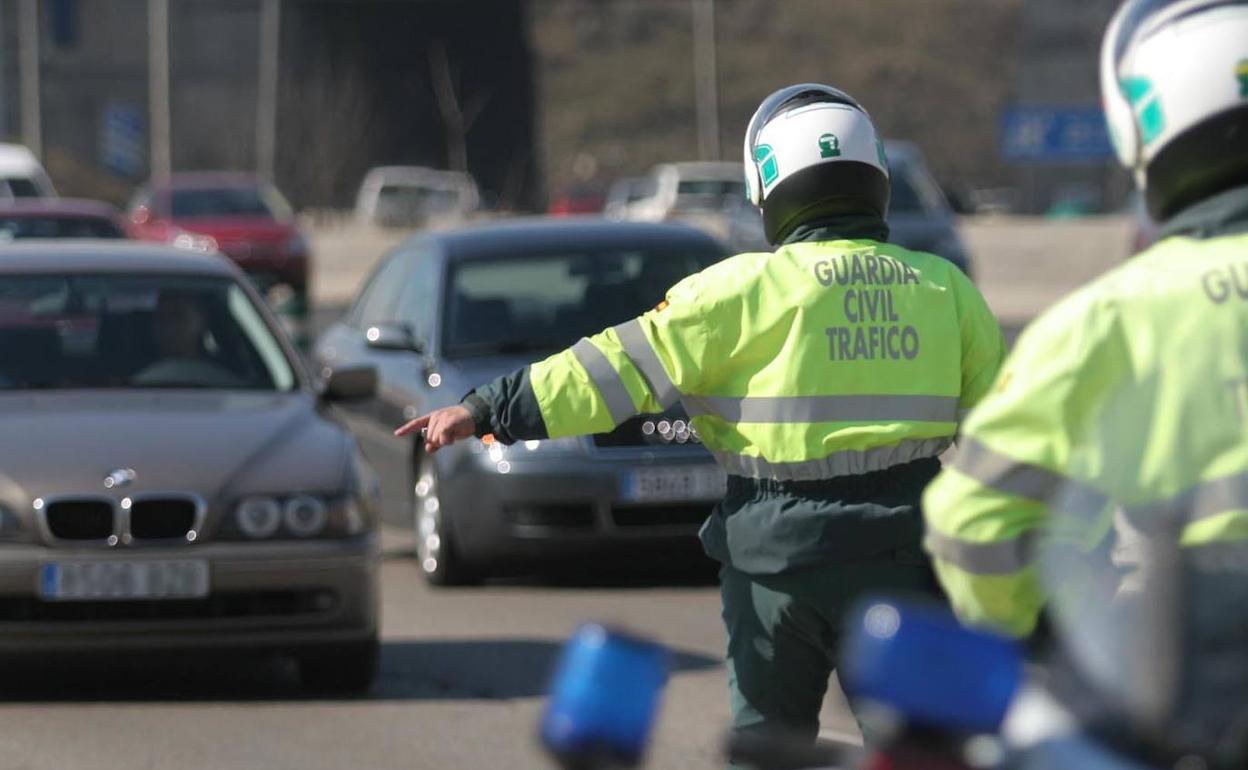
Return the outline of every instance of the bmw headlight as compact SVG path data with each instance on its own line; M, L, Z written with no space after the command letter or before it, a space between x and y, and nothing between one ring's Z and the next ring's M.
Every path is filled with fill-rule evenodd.
M297 494L288 496L254 496L243 499L235 506L232 526L227 526L222 534L227 537L233 532L248 540L267 540L285 538L341 537L360 534L367 529L371 518L365 505L351 495L327 496L308 494Z
M320 533L325 527L328 520L327 507L321 499L306 495L293 497L286 501L283 513L283 522L290 533L298 537L311 537Z
M243 500L237 507L235 513L235 522L243 535L251 539L262 539L271 537L276 533L282 522L282 508L276 499L269 497L253 497Z

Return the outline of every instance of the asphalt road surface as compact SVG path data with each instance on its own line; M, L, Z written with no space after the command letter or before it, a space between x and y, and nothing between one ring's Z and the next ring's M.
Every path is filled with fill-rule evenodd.
M0 672L0 762L4 767L37 770L140 768L363 770L367 768L551 768L533 740L544 685L561 640L586 618L604 620L659 637L673 648L675 665L650 766L658 768L716 768L719 740L728 720L717 592L706 565L653 581L639 568L603 574L566 575L552 582L513 580L475 588L432 590L423 584L405 532L389 530L383 576L383 651L380 680L372 697L339 701L309 698L301 694L293 667L281 660L164 660L104 658ZM852 729L841 708L829 707L830 724L846 732Z
M728 720L722 629L712 571L704 564L656 580L645 563L607 575L584 571L552 581L512 580L474 588L434 590L425 587L411 554L410 534L388 529L383 581L383 654L377 690L368 698L338 701L310 698L301 693L293 666L281 660L88 659L49 666L0 669L0 766L14 770L213 769L332 770L471 768L516 770L551 767L533 741L545 681L561 641L583 620L601 619L655 636L675 650L675 663L649 764L652 768L720 768L719 748ZM1013 336L1023 320L1097 266L1087 262L1090 252L1112 263L1085 233L1075 232L1061 248L1049 229L1039 234L991 222L970 237L990 300ZM377 252L344 248L340 260L325 259L343 278L320 283L329 290L314 323L322 328L350 294ZM835 686L824 709L825 736L845 738L857 733Z

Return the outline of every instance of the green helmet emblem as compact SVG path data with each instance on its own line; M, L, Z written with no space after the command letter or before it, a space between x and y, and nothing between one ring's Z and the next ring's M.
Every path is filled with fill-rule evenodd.
M841 156L841 151L839 145L839 140L837 136L831 133L824 133L818 140L821 158L831 158Z
M1240 96L1243 98L1248 98L1248 58L1238 62L1236 69L1236 74L1240 87Z
M1146 146L1160 137L1164 130L1165 122L1160 100L1150 79L1142 77L1130 77L1123 80L1121 85L1124 94L1134 110L1139 128L1141 143Z
M778 179L779 173L778 163L771 145L763 144L756 147L754 153L754 158L757 163L764 190Z

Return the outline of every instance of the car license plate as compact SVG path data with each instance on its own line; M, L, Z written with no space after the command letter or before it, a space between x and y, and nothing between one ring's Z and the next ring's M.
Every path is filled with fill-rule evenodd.
M43 599L53 601L166 599L201 598L209 594L209 570L206 560L182 560L116 561L80 561L47 563L42 566L40 577L40 594Z
M726 490L726 476L720 468L711 466L694 467L654 468L634 470L624 476L622 494L625 500L636 502L670 502L696 500L710 500L723 497Z

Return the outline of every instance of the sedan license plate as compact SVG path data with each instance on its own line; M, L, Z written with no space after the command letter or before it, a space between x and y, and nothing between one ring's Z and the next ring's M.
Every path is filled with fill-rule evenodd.
M634 470L624 476L622 494L624 499L631 502L669 502L703 500L710 500L722 497L726 490L726 475L717 467L696 467L656 468Z
M43 599L52 601L169 599L202 598L209 594L209 571L207 562L201 559L187 560L115 561L80 561L47 563L42 566L40 577L40 594Z

